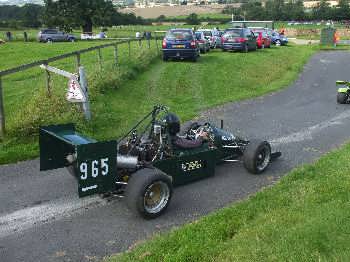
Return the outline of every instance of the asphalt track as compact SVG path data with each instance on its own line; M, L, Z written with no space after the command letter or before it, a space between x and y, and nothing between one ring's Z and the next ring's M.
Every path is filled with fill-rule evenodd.
M297 81L285 90L259 98L226 105L203 113L200 118L218 123L223 118L225 128L243 137L267 139L272 142L273 148L282 151L283 157L272 164L266 173L257 176L247 173L240 163L228 163L217 167L217 176L177 188L168 210L162 217L149 221L133 216L126 207L122 199L107 200L94 197L80 200L77 196L76 181L63 169L40 173L38 160L22 162L17 164L0 166L0 262L24 261L28 262L51 261L97 261L107 255L124 251L157 232L171 229L243 198L278 180L280 176L300 164L312 162L323 154L341 145L350 138L350 105L337 105L335 81L350 79L350 52L344 51L320 52L313 56L304 69Z

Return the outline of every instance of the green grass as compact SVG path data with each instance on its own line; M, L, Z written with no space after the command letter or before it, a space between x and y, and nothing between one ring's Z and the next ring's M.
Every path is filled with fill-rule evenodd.
M113 57L112 50L105 50L103 55L107 61L104 69L101 73L96 64L96 56L91 54L82 56L82 63L86 66L89 77L91 104L93 119L89 124L85 122L75 106L64 102L64 91L66 87L66 80L61 77L53 76L53 95L49 99L45 93L45 78L43 72L38 69L30 70L25 73L6 78L3 82L5 94L5 106L8 135L0 145L0 163L6 163L38 156L37 129L39 125L55 123L76 122L81 132L98 139L108 139L117 138L131 126L134 122L151 109L153 105L159 103L168 105L173 111L177 112L183 121L190 119L196 116L201 110L225 103L262 95L285 87L295 79L305 63L318 47L298 46L272 48L246 54L240 53L226 53L219 50L215 50L201 57L197 63L185 61L165 63L159 59L153 60L156 56L154 46L151 52L142 52L140 56L135 56L129 60L124 48L120 47L120 66L116 68L112 66ZM74 62L67 60L53 65L73 72ZM71 43L54 45L60 48ZM45 45L40 45L44 51Z
M266 261L350 261L350 247L349 243L350 229L350 161L350 143L339 150L328 154L315 163L298 168L279 181L275 186L267 188L248 199L220 210L171 232L155 236L150 240L128 252L106 259L108 262L123 261Z

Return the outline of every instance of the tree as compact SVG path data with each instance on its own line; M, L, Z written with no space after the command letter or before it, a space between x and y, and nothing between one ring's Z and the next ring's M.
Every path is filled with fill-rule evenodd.
M186 23L190 25L198 25L199 23L198 15L195 13L191 13L186 19Z
M59 0L55 1L51 0L44 0L45 5L44 14L44 19L45 23L49 26L58 26L68 31L69 31L74 27L78 26L82 27L83 32L92 32L93 25L104 26L111 25L113 16L116 12L111 1L107 0L77 0L73 1L69 0Z
M312 11L314 19L318 19L325 20L330 19L332 15L332 10L329 4L326 0L321 0L313 9Z
M339 0L339 1L335 14L336 15L335 19L339 21L340 20L346 20L350 19L350 14L349 1L347 0Z

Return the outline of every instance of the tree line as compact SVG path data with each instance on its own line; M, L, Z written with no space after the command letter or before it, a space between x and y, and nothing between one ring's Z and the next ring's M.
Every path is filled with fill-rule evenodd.
M23 6L7 5L0 5L0 28L37 28L45 26L48 27L58 27L66 31L70 31L74 28L81 28L85 32L92 32L92 26L106 26L118 25L141 24L146 24L150 22L140 17L136 17L133 13L127 14L121 13L116 10L111 1L101 0L77 0L73 1L69 0L44 0L44 5L28 4Z
M313 8L305 9L302 0L285 2L284 0L269 0L264 3L255 1L249 1L243 4L238 8L225 8L222 13L233 14L235 20L264 20L287 21L298 20L296 21L315 20L330 20L339 21L350 20L350 15L349 0L339 0L339 4L335 7L331 7L329 3L325 0L320 0Z

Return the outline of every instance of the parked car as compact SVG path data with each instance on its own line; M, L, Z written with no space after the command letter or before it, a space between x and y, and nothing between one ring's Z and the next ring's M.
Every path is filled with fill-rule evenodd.
M214 31L210 29L200 29L197 31L203 32L205 37L209 42L210 44L210 48L215 48L216 46L216 37L214 35Z
M205 53L210 51L210 43L205 37L203 32L199 31L195 32L196 39L199 46L200 51L201 53Z
M271 39L268 35L266 29L262 28L251 28L251 29L254 33L256 36L257 46L259 49L264 48L270 48L271 46Z
M286 45L288 44L288 38L284 35L280 34L274 30L268 29L267 32L268 34L271 38L271 42L277 46Z
M73 42L76 40L75 36L71 34L67 34L63 32L59 31L55 29L44 29L40 31L39 30L38 36L37 38L39 42L53 42L66 41Z
M242 51L247 52L250 50L256 50L257 48L256 38L254 34L250 29L246 28L229 28L231 29L226 29L221 39L222 39L222 45L221 47L223 51L232 50L238 50Z
M163 60L166 61L170 58L185 59L192 59L195 63L200 54L199 46L197 42L194 34L191 29L172 29L167 32L165 37L162 42Z

